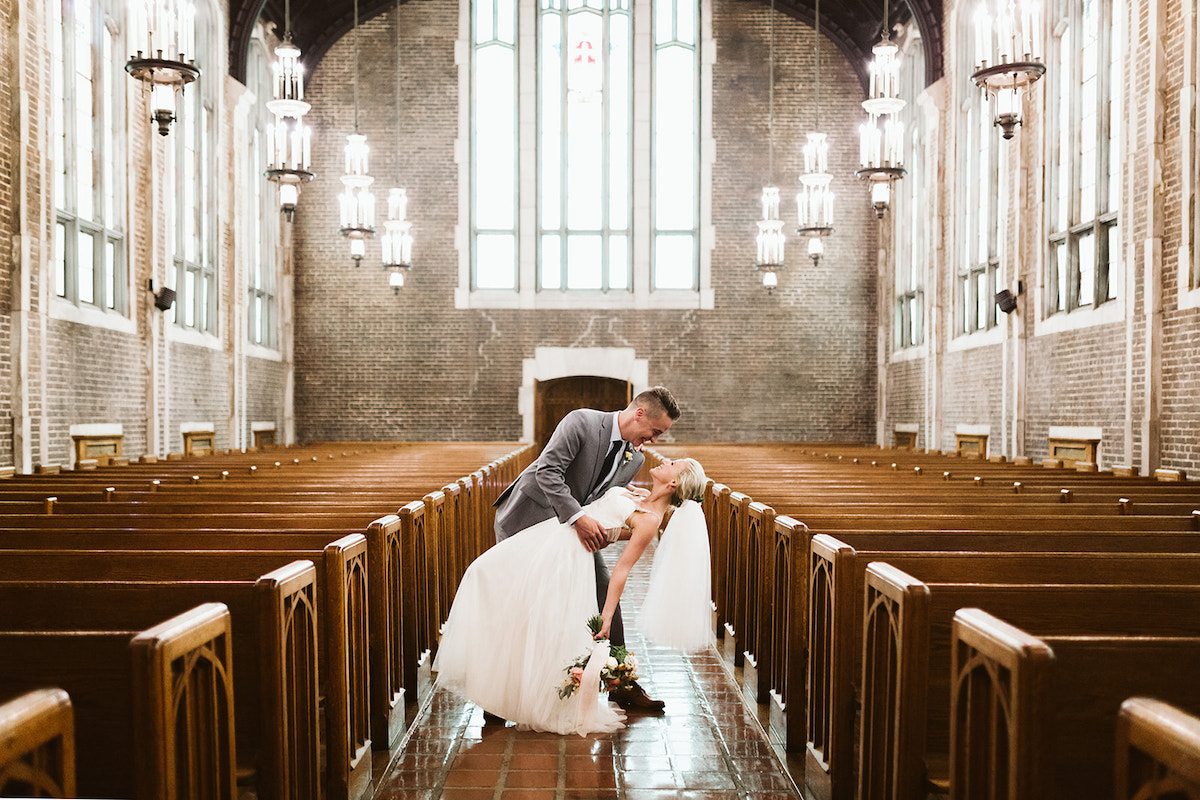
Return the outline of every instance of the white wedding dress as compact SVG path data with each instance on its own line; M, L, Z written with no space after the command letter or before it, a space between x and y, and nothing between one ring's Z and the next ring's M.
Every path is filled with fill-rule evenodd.
M584 735L614 731L623 727L624 713L599 692L598 673L608 647L594 643L586 621L598 612L594 556L581 545L573 527L551 518L501 541L481 555L466 570L446 622L433 666L440 684L460 694L487 711L531 730ZM637 505L631 494L618 486L584 508L607 529L624 526ZM558 692L568 677L565 668L582 654L594 654L579 691L562 700Z

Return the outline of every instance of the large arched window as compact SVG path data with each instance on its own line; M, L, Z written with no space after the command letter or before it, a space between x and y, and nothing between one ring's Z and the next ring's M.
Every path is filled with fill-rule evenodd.
M473 0L468 16L471 47L469 128L470 164L468 185L470 226L459 305L546 306L699 305L708 290L707 249L701 245L703 187L710 173L701 157L703 86L710 85L701 57L702 8L700 0ZM537 87L531 99L520 89Z
M925 165L925 138L924 113L918 100L924 89L925 62L922 41L915 24L909 24L902 55L900 97L907 102L900 115L906 142L904 156L907 175L896 185L894 214L895 270L895 349L902 349L922 344L924 340L924 276L927 265L926 234L929 220L927 175Z
M1094 308L1117 297L1120 284L1121 249L1119 244L1120 176L1121 69L1125 19L1118 0L1057 0L1050 17L1051 42L1047 94L1048 151L1047 180L1049 252L1044 303L1045 315Z
M1000 131L994 126L989 97L971 82L970 76L978 65L992 56L979 53L972 27L977 4L965 4L960 11L958 19L958 40L960 47L959 73L962 77L959 92L957 174L957 226L955 312L954 336L972 334L996 327L998 323L995 294L1002 282L999 265L1000 171Z
M128 311L128 286L125 229L125 92L128 79L121 67L126 51L123 34L123 3L116 0L53 0L51 47L53 107L52 111L54 172L53 185L56 214L54 290L57 296L78 307L125 315Z
M247 282L247 338L251 343L274 349L277 345L276 320L276 295L278 256L279 211L275 187L264 177L268 166L268 131L274 116L267 110L267 103L273 99L273 77L265 43L259 30L249 46L247 68L247 84L256 99L250 114L248 173L245 185L252 245Z
M169 236L173 265L170 277L178 296L172 310L174 322L180 327L210 334L217 334L216 160L215 156L217 107L221 82L216 54L217 32L215 13L206 0L202 0L195 9L195 26L181 25L181 30L194 32L195 41L187 44L201 72L200 79L186 88L177 104L179 111L171 130L168 144L167 189ZM193 13L187 0L176 0L174 11L181 16Z

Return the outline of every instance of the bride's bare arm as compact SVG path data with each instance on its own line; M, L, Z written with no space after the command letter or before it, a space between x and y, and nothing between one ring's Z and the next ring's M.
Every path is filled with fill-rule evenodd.
M611 622L628 577L629 573L657 532L658 528L658 518L653 514L639 510L634 512L628 521L631 531L629 539L610 576L606 599L602 613L602 626L595 639L605 639L609 637Z

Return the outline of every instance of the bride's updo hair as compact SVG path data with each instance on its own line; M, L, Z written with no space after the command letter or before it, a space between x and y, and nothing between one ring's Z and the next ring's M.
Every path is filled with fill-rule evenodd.
M693 458L680 459L687 464L685 468L679 473L676 488L670 500L671 504L677 506L688 500L702 501L704 492L708 479L701 464Z

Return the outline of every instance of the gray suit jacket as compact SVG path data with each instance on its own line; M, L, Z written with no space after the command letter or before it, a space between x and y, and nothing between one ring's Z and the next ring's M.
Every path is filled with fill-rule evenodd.
M495 529L498 541L546 519L555 517L564 522L574 515L591 499L612 486L625 486L635 477L645 459L641 453L630 450L632 457L627 460L619 457L617 470L609 480L595 492L590 492L597 480L612 439L613 413L580 408L571 412L560 422L543 451L500 496L494 504L496 508Z

